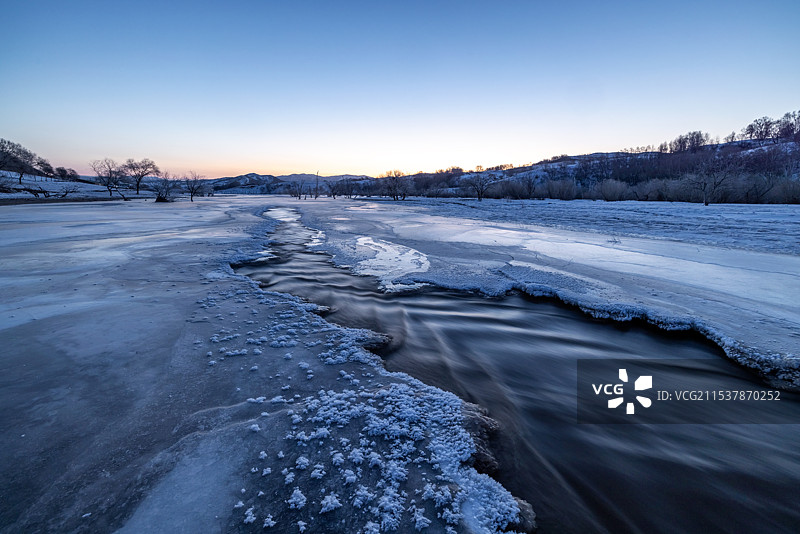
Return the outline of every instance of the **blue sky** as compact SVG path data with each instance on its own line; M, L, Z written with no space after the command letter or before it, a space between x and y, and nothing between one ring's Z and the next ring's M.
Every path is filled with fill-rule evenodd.
M253 172L276 174L299 172L377 174L394 168L410 172L456 166L521 164L564 153L576 154L658 143L697 128L722 137L759 117L800 109L800 3L795 0L751 2L599 2L595 1L525 2L273 2L267 1L191 2L25 1L5 2L4 46L0 56L0 136L21 143L57 164L88 173L88 161L105 157L120 159L149 157L174 173L193 169L211 177Z

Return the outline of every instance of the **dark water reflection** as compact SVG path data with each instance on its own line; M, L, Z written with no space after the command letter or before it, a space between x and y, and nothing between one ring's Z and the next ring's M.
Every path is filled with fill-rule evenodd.
M796 425L681 425L579 425L576 421L576 361L580 358L648 358L721 359L721 351L698 336L668 334L643 326L614 324L590 319L578 312L555 303L536 301L519 294L496 299L461 292L430 290L411 294L387 295L377 291L375 278L357 277L332 265L326 256L309 252L304 246L311 234L296 222L285 222L273 236L278 259L237 269L260 281L266 289L289 293L332 308L328 320L348 326L367 328L392 335L392 342L383 354L388 370L404 372L483 406L503 427L494 445L502 463L496 477L514 494L532 503L542 532L800 532L800 507L795 503L800 482L800 427ZM750 389L757 380L732 364L707 375L710 388ZM785 406L800 414L797 403L788 395ZM695 373L690 367L675 372Z

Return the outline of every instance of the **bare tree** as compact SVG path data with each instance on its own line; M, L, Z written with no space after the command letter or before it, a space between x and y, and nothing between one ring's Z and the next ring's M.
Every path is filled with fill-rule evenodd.
M62 186L58 195L59 198L63 198L67 197L70 193L76 193L80 190L77 185L73 183L69 183Z
M495 182L493 176L487 173L479 173L472 176L466 180L468 188L474 192L478 200L481 201L485 196L488 190Z
M41 172L43 176L50 178L54 177L55 172L52 166L46 158L41 157L37 157L36 162L36 166Z
M686 134L688 141L687 143L689 151L693 153L697 152L701 147L706 145L710 143L710 138L709 134L701 131L693 131Z
M712 201L716 201L719 193L722 187L734 174L736 170L731 161L719 158L715 158L705 164L700 172L687 177L688 181L692 188L701 194L704 206L708 206Z
M25 187L17 188L18 191L23 191L31 194L38 198L41 193L45 198L49 198L50 192L44 189L40 186L33 187L29 187Z
M106 158L102 160L94 160L90 165L97 178L97 182L107 188L110 198L115 191L126 201L125 197L121 192L119 188L124 176L124 170L112 159Z
M71 181L73 182L78 181L79 177L78 173L74 169L62 167L55 167L54 174L57 179L64 181Z
M668 144L672 153L678 153L688 151L695 154L702 146L708 145L710 138L709 134L699 131L691 131L686 134L680 135Z
M765 116L754 121L743 129L742 133L745 138L757 140L762 142L775 136L777 129L778 123L770 117Z
M304 182L303 180L294 181L289 183L288 189L291 196L295 197L299 200L301 199L305 191Z
M328 196L332 197L335 201L337 195L342 194L342 187L340 181L335 182L329 181L330 182L325 182L325 186L328 191Z
M350 199L353 197L356 189L356 184L350 177L341 179L336 183L339 187L340 194L345 196Z
M395 169L387 172L379 177L381 179L383 188L385 194L395 200L404 200L408 194L408 184L403 172Z
M565 200L572 200L580 197L582 193L581 188L576 184L574 180L565 178L566 179L552 180L547 180L543 185L542 183L543 194L550 198Z
M535 194L535 188L536 182L533 176L529 175L524 175L520 180L524 197L528 199L532 199Z
M139 195L140 191L140 185L143 179L148 176L159 176L160 171L157 165L152 160L145 158L140 161L136 161L133 159L128 159L123 166L124 171L132 180L136 186L136 194Z
M24 174L34 172L34 165L37 160L37 155L21 145L4 139L0 139L0 169L10 171L18 174L19 185L22 185L22 179Z
M165 171L160 173L160 178L155 182L156 202L173 202L178 183L178 178Z
M624 183L614 179L607 179L600 182L597 187L598 192L604 201L616 201L627 200L629 193L629 187Z
M778 122L777 127L777 136L782 139L791 141L800 142L800 111L786 113Z
M398 200L405 199L408 192L405 180L401 179L406 175L402 171L395 169L379 175L376 184L380 194L388 196L394 200Z
M203 196L206 188L206 184L203 177L194 171L189 171L188 175L183 179L186 190L190 195L190 201L193 202L194 196Z

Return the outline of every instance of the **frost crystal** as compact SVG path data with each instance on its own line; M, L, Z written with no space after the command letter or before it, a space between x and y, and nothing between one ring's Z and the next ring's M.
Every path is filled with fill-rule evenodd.
M359 465L363 462L364 458L363 451L359 448L355 448L351 450L351 451L348 457L354 464Z
M310 477L314 479L321 479L326 473L322 464L315 464L314 469L311 474Z
M342 506L335 493L330 493L324 497L321 503L322 507L320 513L320 514L328 512L333 510Z
M389 487L384 490L384 494L378 499L378 507L381 513L381 528L385 530L396 530L399 526L399 524L404 508L403 504L405 500L397 491L395 488Z
M369 460L369 467L383 467L383 462L380 456L381 455L374 451L370 453Z
M361 508L365 504L375 498L375 494L371 493L367 487L361 484L356 491L354 495L353 501L353 505L357 508Z
M415 530L419 531L427 527L431 524L431 520L427 519L423 514L425 509L413 506L408 510L412 511Z
M290 498L287 502L291 509L302 509L305 505L307 501L306 497L302 493L299 488L295 488Z
M346 469L343 474L344 474L345 480L345 485L355 483L357 479L356 475L352 470L348 469Z
M312 439L322 439L330 437L330 432L327 428L323 427L318 427L311 435Z

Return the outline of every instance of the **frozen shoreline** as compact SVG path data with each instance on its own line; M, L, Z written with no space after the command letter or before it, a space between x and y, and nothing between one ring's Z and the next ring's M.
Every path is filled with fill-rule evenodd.
M383 242L383 264L390 264L385 251L393 247L418 255L417 265L427 261L425 270L413 267L398 275L397 268L384 271L384 287L402 289L403 284L429 283L446 288L476 290L495 296L516 288L531 295L555 297L594 316L619 320L641 319L665 329L694 329L718 344L732 359L754 370L778 388L800 388L800 361L797 354L800 326L800 257L797 253L800 206L704 206L641 202L461 201L421 200L412 202L360 201L336 204L328 201L300 202L282 198L282 205L295 207L303 213L303 222L327 235L319 247L332 255L336 264L358 270L374 257L357 244L364 235ZM604 214L598 228L589 231L587 219L596 208ZM530 224L531 213L538 213L548 222L558 221L558 227Z
M252 281L233 274L229 263L258 257L275 222L259 216L271 198L215 198L163 206L140 202L14 206L0 211L4 301L0 309L0 327L7 342L1 358L4 372L2 463L9 497L0 530L138 531L168 527L174 532L263 530L265 525L283 531L313 530L317 523L358 533L396 529L407 533L425 525L493 533L518 518L519 504L496 482L465 464L475 448L463 427L462 402L454 396L382 368L379 359L361 347L373 334L332 326L313 313L315 307L288 296L261 291Z
M438 201L401 203L320 199L308 202L278 197L217 197L165 205L135 201L11 206L0 209L0 288L4 293L0 319L5 345L0 360L3 366L2 476L10 482L0 530L41 529L80 531L140 530L167 524L174 532L257 530L274 521L277 528L311 529L317 520L355 532L392 527L411 532L428 521L442 529L456 524L491 533L517 517L519 504L494 481L462 464L472 452L458 399L406 376L385 373L376 357L360 347L372 334L335 327L314 315L314 307L289 296L264 292L251 281L233 274L229 264L266 256L267 234L278 222L261 216L274 205L318 231L314 245L330 253L337 264L380 277L388 291L428 284L499 294L512 289L557 297L594 313L621 319L641 317L666 327L707 329L729 353L765 370L770 361L782 371L789 369L799 329L796 254L769 254L752 247L717 246L660 235L630 237L619 231L592 232L533 225L504 211L501 203L443 209ZM795 207L768 207L778 212L775 232L791 236ZM690 234L693 219L682 224Z

